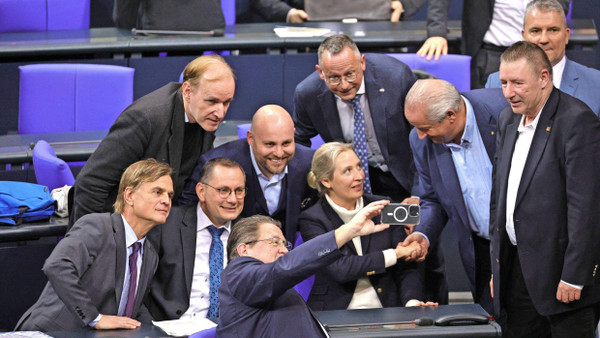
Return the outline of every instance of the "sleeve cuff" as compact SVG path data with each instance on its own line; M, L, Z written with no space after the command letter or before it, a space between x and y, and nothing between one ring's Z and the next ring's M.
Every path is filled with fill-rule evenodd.
M419 305L420 301L415 299L412 299L407 302L406 301L405 307L414 307Z
M578 285L569 283L563 280L560 281L571 287L575 288L579 290L582 290L583 289L583 285Z
M91 328L95 327L96 324L101 320L102 316L102 314L99 314L95 319L88 324L88 326L93 327Z
M383 251L385 266L387 268L392 266L396 264L397 263L397 259L396 254L394 249L387 249Z
M428 238L424 233L418 231L414 231L414 233L416 233L420 234L425 238L428 243L429 246L431 246L430 240Z

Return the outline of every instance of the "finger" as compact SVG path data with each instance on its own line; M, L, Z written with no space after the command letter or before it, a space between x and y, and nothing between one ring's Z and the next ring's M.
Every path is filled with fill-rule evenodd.
M422 57L426 54L427 50L425 44L417 51L417 54Z
M429 48L429 52L427 58L427 60L431 60L434 54L435 49L433 48Z
M436 61L439 60L439 57L441 53L441 49L440 46L438 46L435 51L435 58L434 58Z
M580 300L581 292L581 290L576 290L574 296L574 300Z

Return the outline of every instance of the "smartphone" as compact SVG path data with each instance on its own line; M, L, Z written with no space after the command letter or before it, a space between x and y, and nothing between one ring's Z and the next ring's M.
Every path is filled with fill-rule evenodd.
M420 223L420 206L417 204L390 203L383 208L381 215L381 222L386 223L392 225L416 225Z

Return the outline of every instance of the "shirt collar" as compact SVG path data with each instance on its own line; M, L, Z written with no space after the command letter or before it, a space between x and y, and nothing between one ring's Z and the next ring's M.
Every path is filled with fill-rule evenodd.
M527 129L532 129L535 131L536 128L543 110L547 101L547 98L546 101L538 113L534 120L530 123L526 125L524 125L525 119L525 115L522 116L520 120L518 128L518 132L521 133L525 131Z
M465 126L461 138L461 143L460 145L453 142L445 143L444 145L449 148L453 148L454 147L459 148L463 147L467 144L472 144L474 136L474 131L477 125L473 108L469 100L465 97L461 95L466 108Z
M123 215L121 214L122 219L124 224L125 240L126 247L128 248L136 242L138 241L137 235L135 233ZM145 239L145 237L139 240L139 241L142 245L143 246Z
M562 82L562 78L564 70L566 63L566 56L562 56L564 57L554 66L553 67L553 83L556 88L560 88L560 83Z
M199 203L198 202L197 207L197 232L198 232L207 228L212 225L214 225L212 222L204 212ZM231 221L228 221L223 225L218 228L223 228L228 232L230 232L231 228Z
M270 181L267 177L261 170L257 163L251 146L249 144L251 159L254 169L258 176L263 178L268 181ZM274 174L272 178L271 177L271 181L274 177L276 181L280 181L284 178L288 171L288 165L286 165L283 171L279 174Z

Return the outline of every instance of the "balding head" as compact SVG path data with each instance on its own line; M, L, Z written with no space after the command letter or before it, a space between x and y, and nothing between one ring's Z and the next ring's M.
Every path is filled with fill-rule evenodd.
M295 154L294 131L294 125L290 115L283 107L276 105L265 105L258 110L253 117L251 130L247 134L247 140L252 149L254 157L262 173L270 179L273 175L282 173Z

